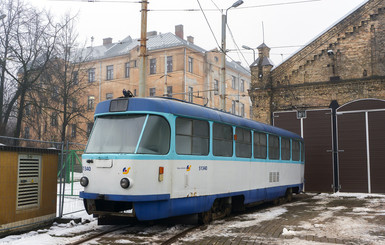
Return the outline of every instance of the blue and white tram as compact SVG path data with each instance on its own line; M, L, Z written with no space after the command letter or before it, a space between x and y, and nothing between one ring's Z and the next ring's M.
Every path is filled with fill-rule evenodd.
M288 131L209 108L177 100L152 97L154 98L122 98L104 101L98 104L95 113L95 122L83 159L83 176L80 181L85 190L79 194L83 198L87 212L101 217L120 216L135 217L139 220L153 220L182 215L198 213L203 222L208 222L214 215L226 215L233 209L238 209L251 204L286 197L290 198L292 193L298 193L303 190L304 176L304 146L302 137Z

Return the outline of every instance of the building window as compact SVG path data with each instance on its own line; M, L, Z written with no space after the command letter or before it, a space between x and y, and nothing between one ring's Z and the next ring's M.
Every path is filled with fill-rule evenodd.
M30 130L28 126L26 126L24 130L24 138L27 139L30 137Z
M233 99L232 104L231 113L234 114L236 114L236 103Z
M245 82L242 78L241 80L240 85L239 91L240 89L240 92L244 92L245 87L244 86Z
M108 100L113 99L113 93L106 93L106 100Z
M93 123L87 123L87 136L88 138L91 132L93 127Z
M93 96L88 96L88 108L87 106L88 110L92 110L94 109L95 97Z
M215 79L214 82L214 94L217 95L219 94L219 81Z
M193 73L193 58L189 57L188 58L188 72Z
M172 56L167 56L167 72L172 72L173 70L173 61Z
M77 110L77 102L74 98L74 100L72 100L72 106L71 110L72 112L76 112Z
M245 115L244 104L242 103L240 103L240 115L241 117L245 117Z
M72 124L71 127L71 136L72 138L76 138L76 128L77 128L76 124Z
M132 67L136 68L137 66L137 60L133 60L135 61L131 61L133 62L133 66Z
M154 58L152 59L150 59L150 74L155 74L156 72L156 59Z
M78 71L74 71L73 74L73 81L74 85L77 85L79 83L78 76Z
M172 92L173 94L172 90L172 86L167 86L167 97L172 97Z
M25 106L25 115L28 116L31 114L31 105L29 104Z
M88 71L88 82L95 82L95 68L90 68Z
M106 67L106 80L112 80L113 78L113 65L110 65Z
M59 92L59 87L57 85L53 85L55 86L52 86L52 92L51 97L52 95L52 99L57 100L58 100Z
M209 122L205 121L183 118L176 118L176 150L177 154L190 155L209 155L209 137L210 139Z
M193 101L193 87L189 87L188 90L188 101L192 103Z
M134 89L134 96L137 96L137 89Z
M250 105L249 112L250 119L252 119L253 115L253 107L251 106Z
M154 88L150 88L149 91L149 96L155 96L156 92L156 89Z
M125 77L128 78L130 77L130 63L128 62L126 63L125 64Z
M53 112L51 118L51 126L57 126L57 122L58 124L57 119L57 113L55 112Z
M232 78L232 88L235 89L236 89L237 85L236 87L236 77L235 76L231 76Z

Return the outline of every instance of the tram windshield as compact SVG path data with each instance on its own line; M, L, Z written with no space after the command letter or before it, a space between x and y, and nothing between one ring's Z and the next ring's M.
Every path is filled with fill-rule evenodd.
M101 153L120 153L143 154L149 154L164 155L169 152L170 144L170 127L165 118L155 115L115 115L113 116L99 117L96 120L85 152L94 154Z

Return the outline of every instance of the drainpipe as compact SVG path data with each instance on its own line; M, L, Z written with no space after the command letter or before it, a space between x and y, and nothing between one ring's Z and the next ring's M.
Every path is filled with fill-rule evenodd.
M332 110L332 134L333 138L332 140L333 146L332 144L333 150L332 149L333 157L333 191L337 193L340 189L339 180L339 174L338 157L338 153L337 134L337 116L336 111L339 106L338 102L335 100L333 100L330 105L329 108L333 109Z

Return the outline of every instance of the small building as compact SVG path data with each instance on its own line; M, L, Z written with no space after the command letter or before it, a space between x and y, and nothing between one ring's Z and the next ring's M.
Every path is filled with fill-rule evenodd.
M17 147L0 145L0 237L11 234L40 227L52 223L56 216L57 184L57 175L58 157L59 151L54 149L46 149Z

